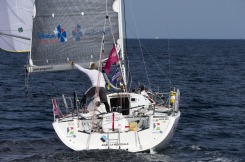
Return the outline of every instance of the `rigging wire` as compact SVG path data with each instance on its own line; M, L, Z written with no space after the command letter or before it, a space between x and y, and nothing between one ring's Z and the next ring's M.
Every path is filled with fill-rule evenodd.
M53 96L60 96L63 94L56 92L58 91L54 88L50 89L49 88L50 92L53 91L52 94L53 95L48 95L47 98L41 99L35 99L34 95L31 92L30 94L29 87L29 79L30 75L25 69L25 93L26 97L35 102L42 103L49 103L50 101L50 97ZM51 83L52 87L54 87L54 83L53 82Z
M124 22L124 29L125 39L122 41L125 41L124 48L125 48L124 52L124 56L126 56L126 58L124 64L126 64L128 70L127 74L128 72L127 76L127 80L129 84L128 87L129 85L128 89L130 92L132 82L132 78L130 68L129 59L127 53L128 49L128 45L127 32L127 24L126 15L126 11L125 0L121 0L123 1L123 6ZM126 63L127 61L127 65Z
M106 12L108 17L107 17L109 21L109 24L111 29L111 33L113 40L114 43L113 46L115 45L116 47L117 42L116 44L115 37L113 31L114 31L113 28L112 23L110 17L108 13L107 6L106 7ZM119 59L119 61L120 70L122 70L122 64L121 59ZM116 53L118 57L119 58L121 58L119 56L117 52L117 48L116 50ZM116 88L113 84L113 88L117 90L117 86ZM111 85L110 81L108 79L108 83ZM127 91L127 87L125 87L126 92ZM125 63L124 61L123 64ZM123 82L124 84L124 81Z
M124 21L124 33L123 38L125 35L125 39L122 40L124 44L124 53L122 53L124 56L124 65L125 67L125 63L127 67L127 85L125 85L126 92L130 91L132 82L132 77L129 76L131 76L129 60L127 53L128 49L127 32L127 28L126 24L127 26L126 17L126 11L125 0L122 0L123 3L120 5L123 5L123 17L121 18L122 20L122 24ZM123 102L125 103L127 99L129 103L130 101L130 94L128 93L126 94L127 98L125 97L123 98L121 94L120 101L120 105L123 106ZM122 7L121 8L122 10Z
M101 40L100 56L99 65L98 69L100 72L98 72L98 77L97 84L95 92L96 97L97 96L99 96L100 87L99 86L101 77L100 73L102 70L102 62L104 55L104 44L105 34L105 30L107 22L108 17L109 18L107 14L104 20L103 34ZM94 127L94 123L96 116L95 112L97 109L96 102L95 104L96 100L94 99L92 100L94 107L92 119L91 128L92 128L90 133L92 133L93 127ZM108 13L107 8L107 0L106 3L106 14ZM114 37L113 38L114 40Z
M130 3L131 10L133 17L132 15L134 22L134 23L136 30L136 35L139 42L140 47L142 56L144 63L145 68L148 81L149 85L149 89L150 87L150 83L147 71L145 64L143 53L142 49L144 49L147 53L152 59L158 67L160 70L168 80L169 82L169 86L171 91L172 82L171 81L171 61L170 46L169 33L169 29L168 22L167 23L167 43L168 59L168 74L169 72L168 76L160 67L159 64L155 61L153 57L147 49L146 51L146 49L141 43L139 38L139 34L138 33L135 19L132 7L131 2ZM168 7L167 9L167 14L166 14L168 18ZM125 7L124 9L124 16L125 14ZM126 25L126 18L125 20L125 27ZM126 26L125 28L125 34L126 32ZM124 17L126 17L125 15ZM168 21L168 19L166 20ZM123 1L124 3L124 0Z
M25 89L24 89L26 97L35 102L42 103L48 103L50 99L50 94L47 98L43 99L35 99L35 98L32 93L29 92L29 86L30 74L27 69L29 65L27 64L29 64L28 60L30 59L30 52L27 53L29 53L28 56L29 57L26 64L26 69L24 69L25 71ZM55 88L52 88L53 94L52 96L56 96L61 95L61 94L57 92ZM53 86L54 84L52 81L52 87L55 87Z
M157 66L160 70L165 76L168 80L170 82L171 82L171 78L169 78L165 72L163 72L165 71L161 69L159 63L158 65L157 61L155 61L153 57L147 49L142 45L142 47L151 58L153 61Z
M171 92L172 83L171 78L171 58L170 51L169 42L169 38L168 40L168 48L169 62L169 87Z
M114 45L113 46L117 44L115 40L115 37L113 31L114 31L113 28L110 17L108 17L110 25L111 31L113 32L111 32L113 39ZM122 64L125 64L125 62L121 62L121 59L119 59L119 64L121 72L122 74ZM118 57L119 58L120 58L118 54L117 50L116 48L116 53ZM126 83L124 81L124 77L122 77L123 83ZM127 88L125 84L125 91L127 91ZM107 8L106 7L107 16L108 14ZM125 74L125 70L124 68L124 72ZM121 51L122 53L122 50Z
M145 60L143 54L142 46L141 42L139 38L139 34L137 28L136 22L132 6L131 1L129 1L130 6L133 20L134 21L134 25L136 30L137 37L139 44L141 52L143 63L145 68L146 76L148 81L148 85L149 89L151 89L149 77L146 66Z
M167 7L166 12L167 17L166 15L167 18L166 19L167 23L166 21L167 29L167 42L168 40L167 44L168 42L167 46L169 46L167 48L169 59L168 58L169 64L169 90L171 91L172 84L171 77L171 60L170 51L170 47L169 32L169 25L168 21L169 23L168 19L169 15L168 17L169 13L168 0L165 2L167 2L166 9Z
M30 73L28 73L27 69L23 69L25 70L25 93L26 97L27 97L31 100L35 102L42 103L47 102L47 101L51 99L48 97L46 99L38 100L34 98L32 94L30 94L29 89L29 83Z

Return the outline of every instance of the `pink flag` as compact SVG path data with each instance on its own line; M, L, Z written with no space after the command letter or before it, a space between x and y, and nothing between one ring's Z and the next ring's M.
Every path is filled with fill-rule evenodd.
M117 53L115 44L114 44L109 56L109 57L106 63L105 68L106 73L109 74L110 70L111 63L112 64L113 64L119 61L119 59Z
M53 100L52 98L53 108L54 116L59 116L59 108L57 104L55 97Z

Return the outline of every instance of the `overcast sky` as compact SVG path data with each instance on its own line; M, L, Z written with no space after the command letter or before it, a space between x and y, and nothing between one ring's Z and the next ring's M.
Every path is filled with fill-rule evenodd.
M127 29L127 33L128 37L153 38L157 37L162 38L173 38L196 39L245 39L245 0L126 0L127 12L128 19L127 22L128 26ZM133 10L137 28L137 32L136 32L132 14ZM129 1L131 2L132 10L131 9Z

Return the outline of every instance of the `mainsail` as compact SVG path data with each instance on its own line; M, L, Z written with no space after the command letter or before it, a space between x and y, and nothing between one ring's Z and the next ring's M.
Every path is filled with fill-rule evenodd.
M31 43L30 38L31 40L32 28L32 20L34 1L36 0L1 0L0 11L0 17L1 21L0 26L0 48L9 51L17 52L30 51Z
M91 1L85 0L69 0L71 1L63 0L35 0L36 14L33 20L32 45L30 59L29 72L47 71L66 70L73 68L67 62L71 60L83 65L83 66L88 65L89 62L96 62L101 59L105 59L109 54L114 43L117 41L119 33L118 28L118 14L113 7L114 0L95 0ZM104 51L104 57L100 58L102 51Z

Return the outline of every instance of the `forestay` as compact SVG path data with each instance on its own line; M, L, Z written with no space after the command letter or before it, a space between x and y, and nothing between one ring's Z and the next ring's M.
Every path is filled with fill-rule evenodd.
M36 8L36 14L33 21L32 46L31 50L30 67L28 70L31 72L45 71L66 70L73 68L68 63L69 59L85 66L89 65L89 62L96 62L100 60L101 53L104 48L104 57L101 59L105 59L109 54L113 44L118 38L118 13L113 10L113 4L114 0L95 0L91 1L85 0L69 0L71 1L63 0L36 0L35 4ZM104 44L102 48L102 38L104 38Z
M32 20L34 1L36 0L1 0L0 11L0 17L1 21L0 26L0 48L9 51L17 52L30 51L31 45L32 24Z

